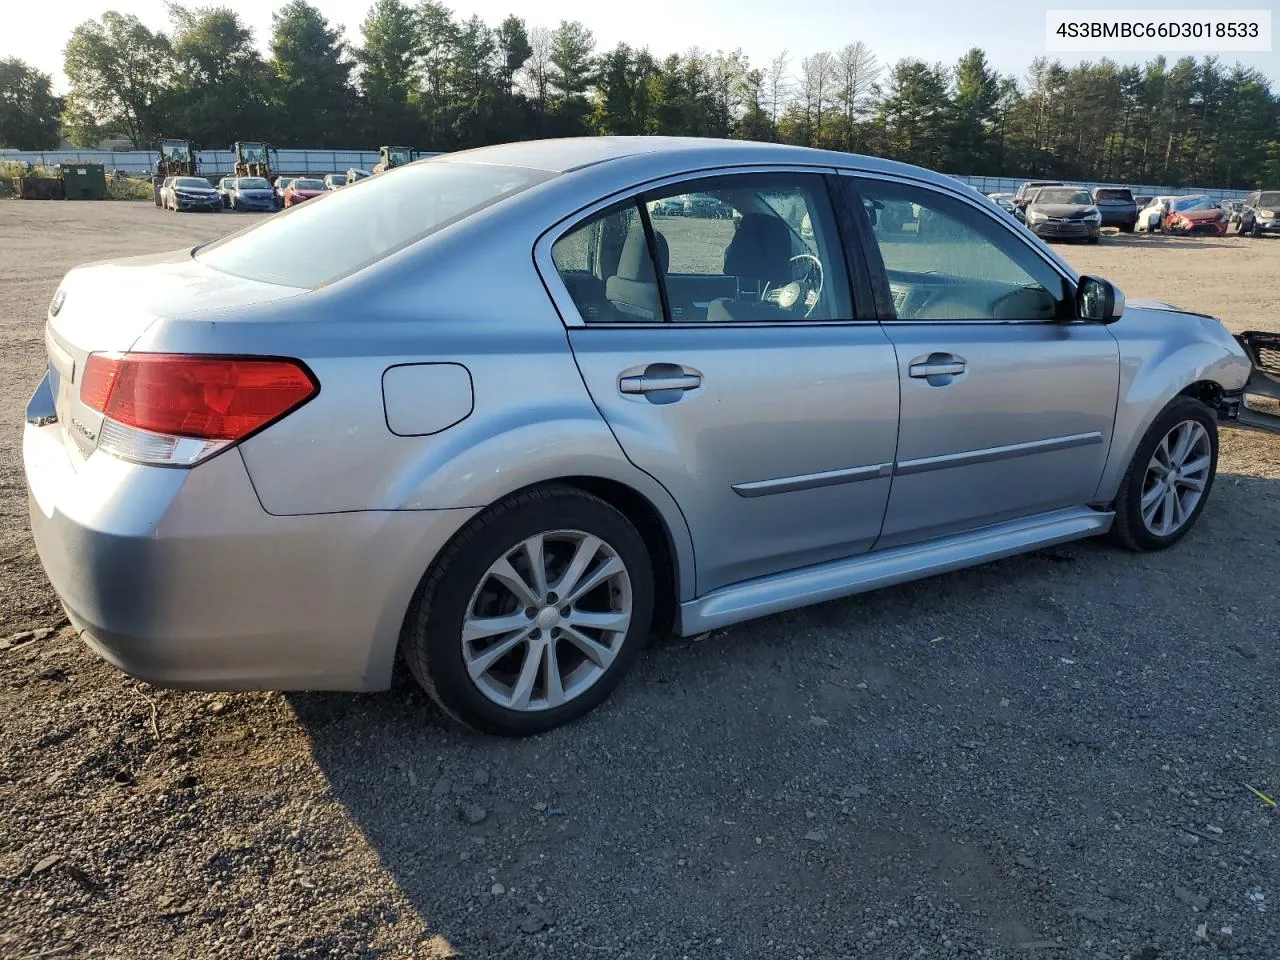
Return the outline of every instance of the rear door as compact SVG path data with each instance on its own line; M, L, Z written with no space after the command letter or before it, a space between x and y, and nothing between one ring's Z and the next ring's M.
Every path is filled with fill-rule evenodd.
M541 244L540 265L566 324L579 368L592 397L632 462L662 483L680 505L694 541L699 593L777 571L866 552L878 537L888 497L898 418L898 380L893 348L877 321L857 318L826 178L818 174L773 170L675 182L591 216ZM862 310L871 313L869 292L864 288ZM678 195L690 203L661 203Z
M1106 325L1074 321L1074 290L1070 281L1025 239L979 203L916 183L867 176L855 178L865 207L877 215L863 214L869 261L881 260L893 307L884 327L895 348L901 387L901 418L892 491L878 548L913 542L1065 507L1089 504L1098 485L1111 441L1118 390L1118 344Z

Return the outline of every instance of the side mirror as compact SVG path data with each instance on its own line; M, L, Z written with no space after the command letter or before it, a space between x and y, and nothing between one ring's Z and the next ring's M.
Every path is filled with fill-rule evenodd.
M1077 318L1085 321L1105 323L1115 322L1122 316L1125 306L1125 297L1122 291L1105 279L1089 276L1082 276L1077 286L1075 300Z

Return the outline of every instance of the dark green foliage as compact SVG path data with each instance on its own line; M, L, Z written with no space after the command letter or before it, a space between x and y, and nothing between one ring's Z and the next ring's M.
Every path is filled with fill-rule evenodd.
M883 68L866 42L794 59L784 51L764 68L754 68L742 52L688 50L660 57L624 43L598 52L589 26L576 21L532 27L514 13L492 28L476 16L464 21L438 0L374 0L351 47L307 0L293 0L274 14L269 60L263 60L248 29L227 8L172 8L173 33L152 33L135 18L113 12L75 28L65 54L71 90L62 113L62 131L83 143L121 135L143 145L162 132L218 146L236 139L270 140L279 146L408 144L426 150L450 150L543 136L652 134L757 139L876 154L958 174L1053 177L1157 184L1246 187L1280 181L1280 101L1259 72L1210 57L1124 66L1106 58L1072 67L1037 57L1021 80L996 72L981 49L971 49L952 67L908 58ZM41 130L39 143L49 142L51 101L37 74L33 96L16 80L0 85L25 91L0 102L0 139L33 138L24 130Z

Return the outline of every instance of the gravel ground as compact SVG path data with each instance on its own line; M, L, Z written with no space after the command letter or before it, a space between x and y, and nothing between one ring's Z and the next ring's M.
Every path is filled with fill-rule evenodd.
M89 258L170 248L228 231L233 216L172 215L144 205L10 202L0 207L0 407L0 561L0 706L6 735L0 743L0 957L754 958L1201 958L1225 955L1274 960L1280 952L1280 818L1244 785L1280 796L1280 750L1274 713L1280 666L1276 549L1280 541L1280 437L1226 429L1219 482L1198 528L1175 551L1136 557L1090 541L719 631L702 640L655 643L614 697L585 721L524 743L481 738L447 727L406 679L382 695L212 695L156 690L125 677L87 653L62 619L30 546L19 447L22 408L43 364L40 334L44 310L63 270ZM1280 242L1105 239L1099 247L1062 247L1079 266L1115 278L1131 296L1154 296L1221 313L1235 328L1276 324L1268 302L1280 271Z

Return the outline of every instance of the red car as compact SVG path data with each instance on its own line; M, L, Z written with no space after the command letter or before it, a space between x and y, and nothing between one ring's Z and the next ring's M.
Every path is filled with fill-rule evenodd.
M300 178L292 181L284 192L284 204L286 208L295 205L313 197L325 194L327 189L323 181L319 179Z
M1165 215L1162 227L1167 234L1209 234L1221 236L1226 234L1230 216L1217 202L1206 196L1177 197L1171 204L1169 212Z

